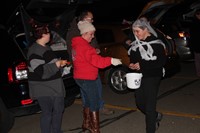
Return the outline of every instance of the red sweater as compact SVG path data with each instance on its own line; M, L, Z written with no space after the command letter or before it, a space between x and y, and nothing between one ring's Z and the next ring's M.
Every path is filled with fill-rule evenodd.
M76 37L72 38L72 50L73 68L74 66L73 70L74 78L77 79L95 80L97 78L98 74L98 69L107 67L111 65L111 57L103 57L99 55L96 53L96 49L91 46L86 40L81 37Z

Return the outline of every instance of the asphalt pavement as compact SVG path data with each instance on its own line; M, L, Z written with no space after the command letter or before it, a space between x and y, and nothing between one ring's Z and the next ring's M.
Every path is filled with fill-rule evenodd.
M182 67L181 72L170 78L163 80L161 84L158 99L158 103L157 110L165 115L164 116L156 133L200 133L200 103L199 105L200 97L200 78L195 75L195 70L193 62L186 62L181 65ZM104 85L103 91L103 95L105 102L106 100L105 107L115 110L115 114L106 116L101 114L100 117L100 121L101 133L145 133L145 129L144 116L141 112L136 109L134 98L134 90L127 94L117 94L111 91L111 90L108 86ZM65 109L62 128L64 133L81 133L82 116L82 112L81 99L77 99L73 105ZM16 118L14 126L9 133L40 133L39 122L40 114L34 114L34 115L19 117Z

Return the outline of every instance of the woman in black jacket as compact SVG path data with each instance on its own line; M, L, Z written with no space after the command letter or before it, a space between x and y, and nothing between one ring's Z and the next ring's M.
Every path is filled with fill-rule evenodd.
M165 65L166 61L165 46L163 42L156 36L158 36L154 29L150 26L149 22L141 19L138 19L133 23L132 28L134 35L136 39L131 43L131 47L129 48L128 53L130 56L130 63L129 68L137 72L139 72L143 75L140 88L136 90L135 91L136 104L138 108L141 112L145 114L146 126L146 133L155 133L156 129L156 126L162 118L162 114L158 113L156 110L157 96L159 88L160 83L163 76L163 66Z

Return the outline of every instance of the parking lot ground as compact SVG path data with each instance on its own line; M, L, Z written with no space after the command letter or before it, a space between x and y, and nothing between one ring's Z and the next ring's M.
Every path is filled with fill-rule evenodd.
M159 93L157 110L165 114L156 133L200 133L200 107L199 103L200 95L200 78L195 76L194 67L194 63L187 63L183 64L182 71L171 78L162 81ZM108 86L104 85L103 92L103 96L106 103L105 104L106 107L114 110L116 114L110 115L100 115L100 121L101 133L145 133L145 121L144 116L141 112L136 109L134 98L134 91L127 94L120 95L113 92L111 90ZM81 133L82 115L82 110L81 99L77 99L74 104L70 107L65 109L63 119L62 128L64 133ZM40 114L36 114L34 115L21 117L17 117L14 126L9 133L28 133L40 133L39 122Z

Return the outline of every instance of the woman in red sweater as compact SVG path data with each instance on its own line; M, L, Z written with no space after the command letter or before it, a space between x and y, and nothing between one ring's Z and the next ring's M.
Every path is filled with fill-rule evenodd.
M119 59L108 57L103 57L97 54L96 49L91 46L90 43L91 41L94 37L95 31L95 27L90 23L86 21L81 21L78 23L78 27L80 31L81 36L79 36L72 38L72 57L74 68L73 67L74 74L74 78L77 83L80 87L82 95L85 99L83 105L84 110L83 113L83 123L82 127L83 131L88 130L93 133L100 133L99 126L99 111L100 107L99 102L100 98L98 93L99 93L97 84L98 70L99 68L103 68L107 67L111 65L119 65L123 63Z

